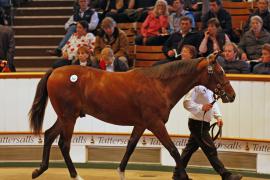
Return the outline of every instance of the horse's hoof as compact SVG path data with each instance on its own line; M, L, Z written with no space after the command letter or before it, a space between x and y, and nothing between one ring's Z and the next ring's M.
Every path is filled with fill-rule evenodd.
M83 178L78 175L74 178L70 178L73 180L85 180Z
M174 180L191 180L193 179L186 176L175 176L175 175L171 178Z
M32 179L34 179L41 175L40 170L39 169L35 169L32 173Z
M119 167L117 169L118 175L119 173L120 180L125 180L125 173L121 171Z

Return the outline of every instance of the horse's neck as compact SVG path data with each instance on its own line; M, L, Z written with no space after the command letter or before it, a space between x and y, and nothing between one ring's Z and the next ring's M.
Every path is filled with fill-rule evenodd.
M186 94L195 86L199 84L199 75L191 74L185 74L187 75L182 75L175 78L175 77L171 79L167 79L165 83L164 81L165 86L167 86L169 90L168 92L168 96L170 97L171 102L171 106L174 107L177 102Z

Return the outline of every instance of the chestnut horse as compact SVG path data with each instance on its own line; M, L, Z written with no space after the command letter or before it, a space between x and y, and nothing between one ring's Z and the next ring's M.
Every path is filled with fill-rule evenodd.
M50 149L53 142L60 133L60 136L58 144L68 168L71 177L75 179L82 179L77 173L69 154L71 139L73 132L76 119L84 114L88 114L108 123L125 126L134 126L126 151L118 169L121 180L125 179L124 172L128 161L144 131L148 129L157 137L162 144L169 152L176 162L176 166L173 175L173 180L187 180L188 176L181 162L180 155L176 147L172 141L165 127L167 121L171 110L180 99L191 89L197 85L203 85L210 89L222 98L223 103L233 102L235 97L235 93L229 82L226 78L223 70L216 60L218 53L215 52L207 57L198 59L177 61L153 67L145 68L136 68L127 72L113 73L87 67L77 66L67 66L48 71L38 84L33 104L29 113L30 127L34 134L41 134L45 110L47 102L49 96L52 105L58 117L54 125L49 129L45 131L42 163L39 168L34 170L32 174L32 178L36 178L48 169Z

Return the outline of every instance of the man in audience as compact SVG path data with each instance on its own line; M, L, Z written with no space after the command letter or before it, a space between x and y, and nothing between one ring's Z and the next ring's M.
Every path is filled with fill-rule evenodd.
M0 60L5 60L8 62L8 66L10 70L10 71L15 72L16 70L14 64L13 65L15 50L15 45L14 34L13 30L9 26L5 26L4 17L3 11L1 12L0 13Z
M217 59L219 63L223 68L226 73L232 73L239 74L246 73L246 74L250 72L250 68L249 64L245 61L240 59L239 57L239 53L237 45L234 43L228 42L230 43L226 43L223 48L224 52L224 57L220 56Z
M103 12L100 15L99 13L99 18L101 22L106 16L111 17L116 20L117 19L119 14L123 12L126 7L125 8L124 0L100 0L100 4L99 5Z
M184 0L174 0L172 5L172 9L174 12L169 16L169 20L170 30L169 28L170 33L179 32L180 30L180 21L181 17L186 16L188 16L192 21L192 28L195 28L195 22L193 14L190 11L184 10Z
M89 7L90 0L78 0L80 8L79 10L74 12L74 13L65 24L65 28L67 31L67 32L62 40L54 51L50 50L46 51L50 54L53 55L61 56L62 52L61 50L72 35L75 31L76 33L76 25L78 21L84 20L88 22L88 29L89 31L93 31L95 30L97 26L99 21L98 17L97 12Z
M180 21L180 26L181 30L170 35L166 42L164 44L163 49L162 49L165 55L167 56L168 60L176 60L178 57L178 53L179 55L181 50L183 46L183 45L187 44L192 45L196 47L196 49L198 49L198 45L201 40L199 34L193 31L192 30L192 21L189 17L185 16L183 16Z
M267 43L263 45L262 50L262 55L260 60L261 62L259 64L255 65L253 69L253 73L258 74L270 74L270 44L268 43Z
M115 57L120 58L118 59L125 63L128 68L128 63L129 45L127 36L125 32L116 27L116 23L111 17L107 17L105 18L104 18L101 24L101 26L102 30L98 33L97 33L94 50L94 53L96 60L100 60L101 56L101 53L102 49L109 45L112 49L114 53Z
M258 8L251 14L250 15L248 20L244 28L244 31L248 31L249 29L250 21L251 17L255 16L257 15L261 17L263 21L263 28L265 28L269 33L270 31L270 13L268 9L269 5L269 1L267 0L258 0L257 2L257 6Z

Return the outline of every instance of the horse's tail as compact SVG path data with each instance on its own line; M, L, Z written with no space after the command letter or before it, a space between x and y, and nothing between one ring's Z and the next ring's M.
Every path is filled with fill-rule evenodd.
M47 71L43 78L39 81L36 91L35 97L31 108L28 114L29 115L30 127L31 131L35 134L39 134L41 133L44 117L46 106L48 101L47 82L48 79L52 72L52 70L48 70L50 71Z

